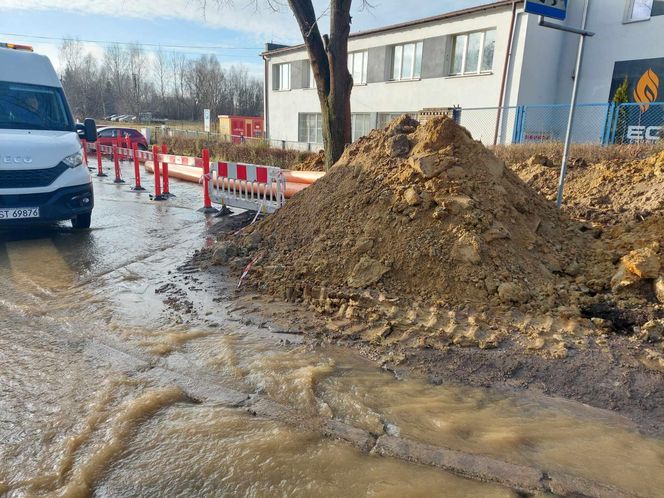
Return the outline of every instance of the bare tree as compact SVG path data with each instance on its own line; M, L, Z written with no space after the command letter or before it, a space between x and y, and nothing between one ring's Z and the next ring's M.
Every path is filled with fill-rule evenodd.
M132 44L128 46L127 55L128 63L127 68L129 79L129 84L126 91L129 96L128 101L131 113L138 115L143 110L142 105L143 101L147 100L149 96L149 89L143 73L150 73L147 70L147 59L143 48L137 44Z
M162 102L165 100L168 74L166 56L161 47L154 53L153 66L153 70L156 83L160 98Z
M127 55L120 45L114 44L105 48L104 52L103 63L106 70L108 82L107 88L112 89L112 95L114 107L114 112L120 112L125 105L125 92L127 77L126 71Z
M313 0L288 0L288 4L298 24L311 63L321 108L326 168L330 168L341 156L346 145L352 141L350 97L353 85L352 77L348 69L348 40L350 32L351 18L350 12L352 0L329 0L329 6L322 13L320 17L316 15ZM318 21L325 13L329 13L329 34L321 34ZM265 0L269 7L276 11L279 0ZM232 3L232 0L216 0L219 6ZM207 0L198 0L204 10L208 4ZM369 6L368 0L357 0L362 3L362 7ZM254 0L257 5L259 0Z
M174 54L168 58L159 50L152 58L137 44L126 47L115 45L105 50L102 66L91 54L85 54L84 45L78 40L64 40L60 48L61 77L74 113L80 118L105 116L111 113L131 113L136 115L149 110L156 117L175 119L202 119L202 109L209 108L215 114L235 114L260 115L263 109L263 94L262 79L248 76L246 68L233 66L224 70L216 56L201 56L197 59L189 59L183 54Z
M321 35L312 0L289 0L288 2L299 26L310 59L322 113L322 128L325 153L325 163L327 170L340 158L346 145L352 141L350 96L352 91L353 81L348 69L348 42L351 20L350 11L352 0L330 0L330 22L329 35Z

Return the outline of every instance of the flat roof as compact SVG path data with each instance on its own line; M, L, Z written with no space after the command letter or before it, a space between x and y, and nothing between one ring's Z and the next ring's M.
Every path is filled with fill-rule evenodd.
M405 22L353 33L349 34L349 39L358 38L411 27L461 16L482 12L493 9L506 7L510 6L514 3L518 4L523 3L523 0L501 0L477 6L445 13L425 18ZM305 48L304 44L289 46L269 51L264 51L261 55L267 56L280 54L300 50Z

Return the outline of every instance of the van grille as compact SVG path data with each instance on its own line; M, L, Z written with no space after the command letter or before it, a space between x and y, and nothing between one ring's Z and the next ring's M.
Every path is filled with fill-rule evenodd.
M44 187L53 183L62 173L68 169L67 165L61 162L56 167L45 169L23 170L18 169L14 170L0 170L0 189L7 188L21 188Z
M0 195L0 208L27 207L37 207L48 203L55 193L51 192L48 192L46 193L10 195Z

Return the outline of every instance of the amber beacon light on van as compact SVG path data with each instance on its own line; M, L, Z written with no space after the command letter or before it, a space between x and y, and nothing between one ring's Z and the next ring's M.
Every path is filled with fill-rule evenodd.
M11 43L6 43L0 42L0 48L5 48L19 50L23 50L33 52L33 47L28 45L15 44Z

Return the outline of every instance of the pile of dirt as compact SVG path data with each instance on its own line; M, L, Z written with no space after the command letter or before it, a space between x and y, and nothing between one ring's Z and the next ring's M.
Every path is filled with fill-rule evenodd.
M295 171L325 171L325 156L322 150L318 152L310 155L304 160L290 166L289 169Z
M617 332L630 335L653 348L646 351L649 358L657 363L660 369L664 371L664 212L659 211L646 219L606 227L588 255L585 276L587 285L597 293L593 303L582 312L594 319L594 323L600 327L605 327Z
M570 261L569 255L579 251L576 228L565 222L553 206L527 187L492 154L451 119L438 118L421 125L404 116L385 131L376 130L351 146L328 174L254 229L261 239L260 249L264 252L263 265L277 267L262 279L270 288L307 285L357 289L373 286L390 297L409 295L428 302L441 301L452 304L483 303L536 305L544 297L556 299L554 289L562 274L578 272L579 261Z
M375 130L350 146L326 176L293 198L283 208L247 231L244 236L223 242L215 251L216 263L227 263L231 255L260 255L247 283L288 300L302 300L322 312L357 319L386 323L390 332L395 324L416 324L430 330L455 329L449 318L458 311L466 317L462 328L444 333L444 341L465 342L471 345L495 346L501 335L489 324L498 318L502 309L514 321L514 313L553 313L562 317L579 314L586 287L575 283L593 236L562 217L554 205L528 187L494 155L449 118L436 118L422 125L404 115L384 130ZM551 322L545 329L552 334L558 324ZM536 336L533 347L542 347L544 341Z
M646 218L656 213L664 211L664 151L647 159L640 161L611 161L588 165L584 162L571 165L566 181L564 196L564 209L570 216L603 224L611 224L622 223ZM559 169L543 156L534 156L526 162L511 166L523 181L549 199L554 199L557 191Z

